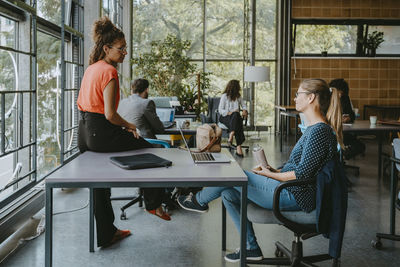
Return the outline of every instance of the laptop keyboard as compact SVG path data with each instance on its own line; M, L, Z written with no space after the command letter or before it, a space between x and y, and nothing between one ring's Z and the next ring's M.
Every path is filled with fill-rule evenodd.
M192 153L192 157L193 157L195 161L215 161L215 159L212 155L212 154L207 152L204 152L200 153Z

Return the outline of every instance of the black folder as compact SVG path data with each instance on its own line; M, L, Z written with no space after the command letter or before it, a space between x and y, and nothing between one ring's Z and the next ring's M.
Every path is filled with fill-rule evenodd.
M150 153L145 153L141 154L138 154L126 156L112 157L110 157L110 161L114 164L124 169L130 169L128 170L139 169L151 168L162 167L167 167L172 165L172 161L165 159Z

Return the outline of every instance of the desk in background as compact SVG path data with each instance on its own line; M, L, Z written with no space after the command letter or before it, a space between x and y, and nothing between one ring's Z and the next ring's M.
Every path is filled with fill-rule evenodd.
M299 113L294 106L276 105L275 108L277 109L278 113L279 122L280 136L280 150L282 153L283 135L283 121L285 117L286 119L286 136L288 136L290 132L290 118L294 118L295 120L295 139L297 142L297 129Z
M353 124L343 124L343 132L358 134L369 134L377 136L378 140L378 176L380 179L382 172L382 143L383 137L385 133L396 132L400 131L400 126L394 125L384 125L378 124L374 126L370 125L370 120L355 120Z
M187 151L172 148L168 149L153 148L114 153L98 153L89 151L82 154L57 170L46 178L46 218L45 241L45 266L48 267L52 266L53 237L52 233L53 227L53 188L89 188L89 251L94 253L94 220L93 189L98 188L127 187L192 187L215 186L236 186L241 187L241 225L240 238L241 262L240 266L245 267L246 249L246 225L247 203L247 177L237 162L233 160L230 164L194 164ZM158 168L135 170L128 170L122 169L111 163L109 159L112 156L118 156L131 155L141 153L152 153L158 156L171 160L174 164L168 168ZM225 231L226 217L223 215L222 225L223 229L222 234L222 250L226 250L226 235ZM225 153L229 155L228 151L225 149L220 153Z
M383 114L380 118L378 115L378 119L381 120L385 120L385 118L390 119L395 119L395 120L399 119L400 115L400 106L391 106L373 105L364 105L363 110L363 119L366 120L370 118L367 118L367 110L369 109L374 110L378 112L382 112ZM387 118L386 114L389 112L393 112ZM372 115L377 115L376 113Z

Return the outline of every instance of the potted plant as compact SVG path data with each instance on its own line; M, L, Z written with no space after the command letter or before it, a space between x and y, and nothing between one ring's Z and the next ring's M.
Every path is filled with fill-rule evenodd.
M151 47L150 52L141 54L136 58L132 60L134 67L134 75L148 79L151 83L152 90L153 94L160 96L177 96L186 112L200 112L199 106L194 104L197 97L197 89L200 84L200 91L204 92L210 85L208 77L210 73L206 73L199 71L194 63L190 62L190 58L186 55L192 43L188 40L180 40L175 36L170 34L163 40L155 41L151 42ZM197 79L199 73L200 75L200 82L199 84Z
M383 38L384 34L383 32L373 31L373 32L368 34L368 36L363 40L364 52L366 49L366 54L369 56L374 57L376 54L376 49L379 48L379 47L384 40Z
M332 38L328 35L322 35L319 41L319 45L321 53L321 56L326 57L328 54L328 50L334 46L334 42L333 38Z

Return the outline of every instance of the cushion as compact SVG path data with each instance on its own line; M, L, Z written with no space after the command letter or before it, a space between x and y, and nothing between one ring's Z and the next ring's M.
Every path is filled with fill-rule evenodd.
M272 210L268 210L257 205L251 202L247 205L247 216L250 221L254 223L267 224L282 224L274 215ZM282 215L288 219L292 221L296 222L300 224L316 224L316 210L311 211L313 212L308 213L301 211L281 211Z

